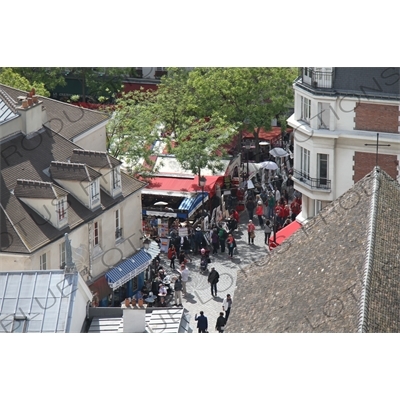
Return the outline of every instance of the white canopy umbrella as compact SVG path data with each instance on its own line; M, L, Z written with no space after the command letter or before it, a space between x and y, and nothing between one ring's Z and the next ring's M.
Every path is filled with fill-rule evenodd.
M279 168L277 164L275 162L269 161L265 161L258 164L260 167L261 168L271 170L277 170Z
M270 154L275 157L285 157L289 155L289 153L285 150L279 147L277 147L270 150L269 153Z
M154 206L165 206L169 204L166 202L160 201L155 203L154 202Z

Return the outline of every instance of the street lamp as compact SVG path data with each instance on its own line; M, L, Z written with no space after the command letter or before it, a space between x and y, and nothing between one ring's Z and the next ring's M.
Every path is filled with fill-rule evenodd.
M204 188L207 181L205 177L203 176L199 178L199 185L202 189L202 217L204 217Z
M249 176L249 150L251 146L250 141L248 138L245 142L245 146L247 153L247 180Z
M274 236L273 241L276 246L276 210L275 212L276 204L276 192L277 188L275 182L274 184L274 208L273 213L274 211L273 226L273 232Z

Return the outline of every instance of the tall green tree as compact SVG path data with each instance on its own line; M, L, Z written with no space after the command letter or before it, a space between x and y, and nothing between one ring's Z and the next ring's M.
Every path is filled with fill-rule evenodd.
M194 174L200 175L202 169L207 168L216 172L221 171L222 165L220 161L227 154L224 145L229 144L236 132L234 124L228 122L223 114L216 109L205 110L204 106L198 103L198 95L188 83L191 72L183 68L170 68L167 75L161 79L157 94L155 107L158 120L168 134L166 138L169 153L174 154L184 169L190 170Z
M193 93L196 93L196 102L206 115L214 110L218 110L224 115L230 123L239 125L240 130L246 129L252 131L255 139L257 158L259 154L259 134L262 127L268 131L271 127L271 122L275 117L286 114L287 110L293 103L293 93L292 84L297 75L297 69L293 68L196 68L189 74L188 85Z
M81 93L75 93L81 96L86 103L88 94L87 87L91 97L98 98L105 95L105 93L110 93L110 95L121 92L123 87L123 78L131 73L131 68L125 67L62 67L66 75L72 78L79 80L81 87ZM110 100L111 96L107 99Z
M43 83L44 82L30 81L28 79L16 72L11 68L0 68L0 83L12 87L29 92L34 87L37 95L48 97L50 94Z
M154 114L154 107L155 97L154 93L150 92L137 91L137 92L124 93L116 99L115 105L110 106L106 109L110 116L110 120L106 127L107 137L107 151L114 156L124 160L133 175L147 176L154 167L154 156L157 150L153 148L154 143L159 139L158 122Z
M31 82L39 82L43 83L46 89L50 92L57 86L66 86L65 75L63 69L59 67L14 67L13 70L30 81Z

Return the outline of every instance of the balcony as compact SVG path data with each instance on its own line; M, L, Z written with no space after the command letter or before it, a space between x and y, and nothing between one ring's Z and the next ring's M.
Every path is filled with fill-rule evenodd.
M299 76L295 82L297 86L313 94L326 95L334 95L335 91L333 90L334 76L334 68L330 69L320 68L311 68L308 67L304 68L299 68Z
M307 174L298 170L294 169L293 172L293 176L296 180L312 189L326 190L330 191L331 189L331 180L329 180L325 178L312 178Z

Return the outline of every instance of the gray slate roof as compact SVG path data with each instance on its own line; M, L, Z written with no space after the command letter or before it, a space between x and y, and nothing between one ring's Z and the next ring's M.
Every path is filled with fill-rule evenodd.
M128 196L142 188L146 184L121 173L122 195L114 199L105 192L100 190L101 207L94 211L88 209L69 193L67 197L68 205L68 220L69 226L60 231L47 222L21 201L15 194L18 179L36 181L49 182L56 186L49 174L48 169L52 161L66 162L73 154L73 150L77 148L75 144L58 134L46 129L45 131L37 134L28 139L21 133L0 144L0 195L1 205L0 220L2 231L0 245L0 251L9 252L30 253L53 241L63 237L65 233L79 225L93 219L106 209L122 201ZM86 166L90 170L97 176L98 172Z
M57 199L64 196L68 196L68 191L67 191L56 185L51 182L35 181L33 180L17 179L17 183L14 191L14 195L21 198L38 198Z
M378 168L358 182L355 186L325 208L270 254L238 272L234 306L225 332L400 332L400 259L399 255L400 243L400 184Z
M46 97L38 96L39 100L43 101L44 107L45 105L48 120L46 126L51 129L51 130L60 134L68 139L72 139L104 122L108 121L108 116L104 113L79 107L52 99ZM12 99L17 100L18 96L26 96L27 92L13 88L0 84L0 88Z
M102 176L100 173L85 164L72 163L56 161L52 161L50 167L50 173L53 179L66 180L81 181L79 182L85 181L90 182Z
M83 163L95 168L107 169L111 169L117 166L122 164L122 162L110 155L105 152L88 150L78 149L74 149L73 154L70 161L74 163Z

